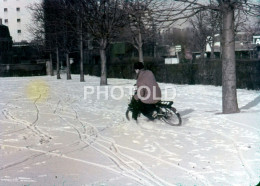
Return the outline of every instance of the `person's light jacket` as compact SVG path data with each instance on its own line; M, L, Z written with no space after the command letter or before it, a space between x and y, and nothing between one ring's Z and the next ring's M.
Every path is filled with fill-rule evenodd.
M155 79L154 75L153 74L150 70L145 70L141 69L137 75L137 84L136 82L137 88L137 94L135 95L135 99L137 100L141 100L143 103L148 104L154 104L160 101L161 99L161 90L158 84Z

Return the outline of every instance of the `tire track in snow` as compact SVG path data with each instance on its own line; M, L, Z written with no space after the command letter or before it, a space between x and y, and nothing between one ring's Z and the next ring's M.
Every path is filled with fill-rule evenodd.
M97 143L97 139L93 144L93 139L89 139L89 136L85 134L87 133L82 133L72 124L68 121L66 121L66 119L59 116L61 119L65 121L72 127L76 130L80 140L93 148L100 153L111 159L112 163L113 161L121 171L127 172L129 174L138 178L138 179L148 183L148 184L159 185L170 185L172 184L165 182L167 181L162 180L153 174L147 169L146 170L142 164L136 160L125 155L123 157L122 153L119 154L118 150L105 146L98 142ZM85 126L81 120L79 118L77 111L70 105L68 105L65 101L65 103L68 107L69 108L73 110L75 114L75 119L80 123L83 128L83 130L85 130ZM138 169L137 169L132 166L128 164L129 160L137 165ZM98 130L93 126L90 127L97 133L96 138L100 137L100 133L98 135ZM84 138L90 140L88 141L83 140L82 136L86 137ZM146 171L145 175L141 170ZM98 145L100 147L95 147L94 145ZM54 113L59 115L57 112ZM137 172L137 174L135 173L133 172ZM125 159L121 158L124 157ZM121 155L122 157L119 156ZM138 170L140 169L141 171ZM139 176L142 175L141 177Z
M201 174L197 172L193 171L190 170L185 168L178 165L173 164L173 163L154 156L144 152L138 152L144 154L155 159L160 161L166 164L181 170L192 176L193 179L195 180L199 179L204 185L213 185L210 181ZM170 134L174 134L187 135L187 134L179 132L160 129L156 130L157 129L148 129L141 126L142 130L145 130L149 132L154 131L158 132L162 132ZM137 150L126 148L121 146L121 148L125 148L129 150L137 152L135 151Z
M67 159L74 161L80 162L85 164L97 167L111 171L120 175L122 175L129 178L134 180L138 183L142 185L147 185L144 183L140 181L142 180L137 179L137 178L130 175L126 174L125 173L112 168L111 167L96 163L91 162L84 160L67 156L63 154L60 154L52 152L45 151L31 148L21 147L9 145L2 145L0 144L1 147L7 147L19 149L24 149L36 152L46 153L46 155L53 155L51 156Z
M20 161L11 163L7 165L2 166L0 167L0 171L6 170L7 169L21 164L33 159L41 156L47 154L45 153L42 153L38 154L32 155L28 157L27 157L24 159ZM0 146L4 146L5 147L9 145L0 145Z
M187 127L200 129L212 132L213 133L215 133L221 136L222 136L232 142L232 144L238 155L238 157L240 161L242 166L244 167L245 171L247 174L250 180L250 185L253 185L253 183L252 179L256 179L257 177L254 172L251 168L246 162L242 153L239 149L237 144L234 139L220 132L218 132L215 130L210 129L201 127L189 126L187 126ZM192 120L195 121L196 123L196 120Z
M218 134L231 141L235 150L236 150L239 159L244 168L246 173L249 177L251 184L252 185L253 185L253 181L252 180L257 178L257 177L254 173L254 172L251 168L246 162L246 161L243 156L243 153L240 151L238 146L235 140L226 135L210 129L198 127L188 126L189 127L200 129L207 130ZM222 118L233 123L238 124L247 128L249 128L253 130L259 131L259 129L254 128L256 127L251 127L238 122L233 121L228 119L229 118L220 117ZM196 121L201 121L201 117L198 118L192 121L198 122ZM170 132L166 131L164 131L168 133ZM146 130L151 130L149 129L148 129Z
M176 165L171 162L167 161L152 155L142 151L140 151L123 146L116 144L114 144L113 140L110 139L106 137L101 136L103 137L101 138L107 138L107 140L103 140L99 138L96 140L101 141L105 142L103 143L108 143L109 145L114 146L118 149L120 149L118 148L124 149L140 154L144 155L151 158L155 160L157 160L170 166L181 170L182 171L183 171L189 175L193 177L194 180L198 179L205 185L213 185L207 180L205 180L204 176L201 175L201 174L190 170L179 166L180 165ZM61 131L71 133L78 134L78 133L67 131L61 129ZM165 131L167 132L165 133L177 133L175 132ZM180 133L184 135L186 134L182 133ZM116 151L122 153L118 150ZM131 157L127 157L130 159L131 159ZM142 166L142 164L138 165L141 166ZM94 143L97 144L97 142ZM106 149L108 148L106 147L105 147ZM127 160L126 163L128 163ZM148 171L150 170L148 169L147 169ZM138 160L137 161L139 164ZM154 176L156 177L155 174Z
M220 116L220 118L233 123L240 125L244 127L249 128L255 131L260 131L260 129L258 128L252 127L239 122L233 121L223 116Z
M36 103L41 97L41 93L38 98L37 97L33 103L36 109L36 119L32 122L31 126L35 127L36 129L36 124L39 118L39 111L38 107Z
M203 184L211 185L208 180L205 179L204 176L194 173L193 172L189 170L184 168L180 168L179 166L175 165L174 167L182 170L183 171L184 171L189 174L194 176L196 180L196 178L198 178L202 181L201 182L205 183ZM93 110L92 106L90 109L87 109L91 112L93 112L92 108ZM104 108L100 109L101 108L95 108L101 110L103 112L104 112ZM112 111L106 109L106 111L110 112L110 113L114 113L115 112L111 112ZM122 112L118 113L122 115ZM68 105L69 108L71 105ZM94 143L97 144L97 141ZM112 142L108 142L106 143L111 143ZM104 141L106 142L106 140L102 140ZM98 131L97 128L96 131ZM100 139L99 137L98 141ZM171 163L170 163L171 165L173 164ZM75 112L75 109L74 110ZM114 145L115 147L115 144ZM165 164L165 161L164 162Z
M80 131L73 125L69 125L71 126L76 130L79 136L80 140L84 142L85 144L86 142L82 140L82 136ZM63 119L60 115L59 117L64 120L64 117ZM91 145L91 143L86 143L89 145ZM141 178L138 179L143 180ZM77 118L77 117L76 116L76 118Z
M101 136L101 138L105 138L102 140L100 138L97 140L100 140L106 143L112 144L117 150L117 152L120 152L117 147L123 148L129 150L140 153L153 158L167 164L186 172L191 175L192 175L197 178L204 180L200 182L207 183L207 185L211 185L207 180L205 181L203 176L198 175L189 170L178 166L173 164L172 163L161 159L144 152L135 150L125 147L115 144L116 143L112 140L106 137ZM138 161L134 159L131 159L133 158L124 154L121 155L124 156L133 161L141 167L142 167L142 164ZM144 170L148 172L151 174L152 174L149 170L149 169ZM161 179L154 175L152 176L155 177L158 179ZM163 183L163 180L162 181Z
M71 143L73 144L69 144L64 146L60 148L56 148L52 150L46 151L41 152L40 154L36 154L23 158L24 159L16 162L14 162L10 163L6 165L0 167L0 171L16 166L31 160L47 154L48 153L63 149L67 148L68 147L73 146L78 143L76 142ZM16 146L9 145L5 144L0 144L1 147L16 147ZM30 150L32 148L27 146L28 147L18 147L17 148Z
M154 175L150 176L145 174L137 169L129 165L128 164L129 159L125 160L120 157L119 156L118 151L113 151L113 148L108 147L101 144L96 140L94 141L90 141L94 139L91 139L89 140L90 142L83 140L82 137L83 136L86 138L84 139L89 139L89 136L85 135L87 134L83 134L72 124L68 124L71 126L76 130L78 134L81 141L89 146L90 146L100 153L111 159L112 163L113 161L121 171L135 177L145 183L144 184L144 185L149 184L157 185L161 185L162 184L161 182L166 182L162 180L159 180L159 183L155 178L157 177ZM93 127L93 131L99 131L94 127ZM142 167L144 166L140 166L141 170L146 170ZM96 138L100 137L97 133L96 136L95 134ZM164 185L170 185L172 185L168 183L166 184L164 183ZM94 146L94 145L98 145L99 147L99 148ZM65 120L66 121L67 120L63 118L63 120ZM100 149L100 147L103 148L104 149ZM133 172L137 172L137 174L135 173ZM66 122L69 123L69 121Z
M26 126L27 127L25 128L30 130L39 137L40 137L42 142L47 142L51 139L53 138L49 135L45 133L38 129L38 127L31 125L33 124L29 122L24 120L19 119L13 116L9 110L8 109L4 109L3 108L2 113L7 119L13 121L11 122L19 123ZM21 128L20 130L22 130Z
M50 139L52 139L52 137L40 130L38 128L36 125L37 122L39 118L39 110L37 105L36 104L36 103L41 97L41 93L38 98L37 97L33 103L36 109L36 119L32 122L31 123L25 120L19 119L18 118L13 116L10 111L6 108L3 109L2 112L2 113L6 119L8 119L15 123L19 123L26 126L26 128L20 129L16 131L12 131L11 133L13 133L27 129L29 129L34 133L41 138L40 142L42 143L45 142L49 142ZM5 105L5 107L8 107L8 106L11 102L11 100L9 100ZM15 101L19 100L18 98L23 97L19 95L18 97L12 100ZM9 132L8 134L10 134Z
M132 175L133 177L137 177L137 180L142 180L144 181L138 183L148 184L167 185L164 181L157 177L151 172L149 172L149 169L144 170L145 168L141 163L131 157L128 156L121 153L118 148L116 144L111 142L108 138L103 138L102 141L110 145L108 146L102 145L102 144L98 142L100 152L107 153L106 155L107 155L111 156L110 158L114 163L117 163L122 168L128 170L128 172L127 173ZM78 130L78 127L73 125L73 129L76 130L80 140L83 140L84 143L91 145L89 141L86 142L83 138L81 137L85 135L87 139L93 137L88 135L87 135ZM108 112L114 116L112 117L116 117L116 115L115 111L112 111L108 109L105 109L107 113ZM99 112L104 112L104 109L105 108L100 109L99 107L100 105L95 106L95 102L94 105L95 109L101 111ZM94 127L92 125L92 131L96 131L98 134L98 130ZM78 116L77 112L75 112L75 109L73 109L77 119L80 120ZM63 104L61 107L61 112L65 113ZM136 167L129 165L128 165L130 161L130 163L134 162ZM98 136L98 140L99 140L103 137L99 133ZM113 156L119 156L115 158L116 160L117 162L114 161ZM69 97L67 97L66 102L70 101ZM59 109L58 108L59 104L58 103L55 112ZM85 125L81 122L80 121L82 127L83 126ZM137 173L130 173L134 171L136 171ZM64 119L64 114L63 116L59 116ZM122 114L121 112L117 112L118 114ZM143 171L147 171L144 175ZM92 113L94 111L88 110ZM72 116L74 115L70 113L71 117ZM112 152L112 156L111 155L111 150ZM137 171L137 170L141 170L138 172ZM65 116L65 118L67 117L69 116ZM70 108L69 105L68 108ZM97 144L97 142L94 143ZM89 108L92 109L94 108ZM123 157L118 157L121 156Z

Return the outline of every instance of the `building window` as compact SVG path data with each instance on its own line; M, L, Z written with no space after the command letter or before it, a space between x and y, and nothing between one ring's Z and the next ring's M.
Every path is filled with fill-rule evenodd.
M21 30L17 30L17 33L21 33Z
M5 19L4 22L7 23L8 23L8 19Z
M4 8L4 12L7 12L9 10L6 8Z
M17 6L16 11L18 11L19 13L20 9L19 6L18 8Z
M21 19L17 19L17 22L21 22Z

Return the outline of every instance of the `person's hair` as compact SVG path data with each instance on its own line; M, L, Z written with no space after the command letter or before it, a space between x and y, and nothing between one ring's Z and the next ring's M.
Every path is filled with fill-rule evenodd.
M143 69L144 68L144 64L141 62L137 62L135 64L134 62L134 67L135 71L137 69Z

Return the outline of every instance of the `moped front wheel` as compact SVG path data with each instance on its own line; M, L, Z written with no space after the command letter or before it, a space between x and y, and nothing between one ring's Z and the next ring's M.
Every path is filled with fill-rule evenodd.
M180 115L174 107L170 107L172 108L166 108L165 112L162 118L163 121L170 125L175 126L180 126L182 124L182 120Z
M140 113L136 116L135 117L132 109L127 109L125 114L128 121L137 121L137 118L140 117Z
M127 109L125 114L128 121L130 121L132 118L132 112L128 109Z

